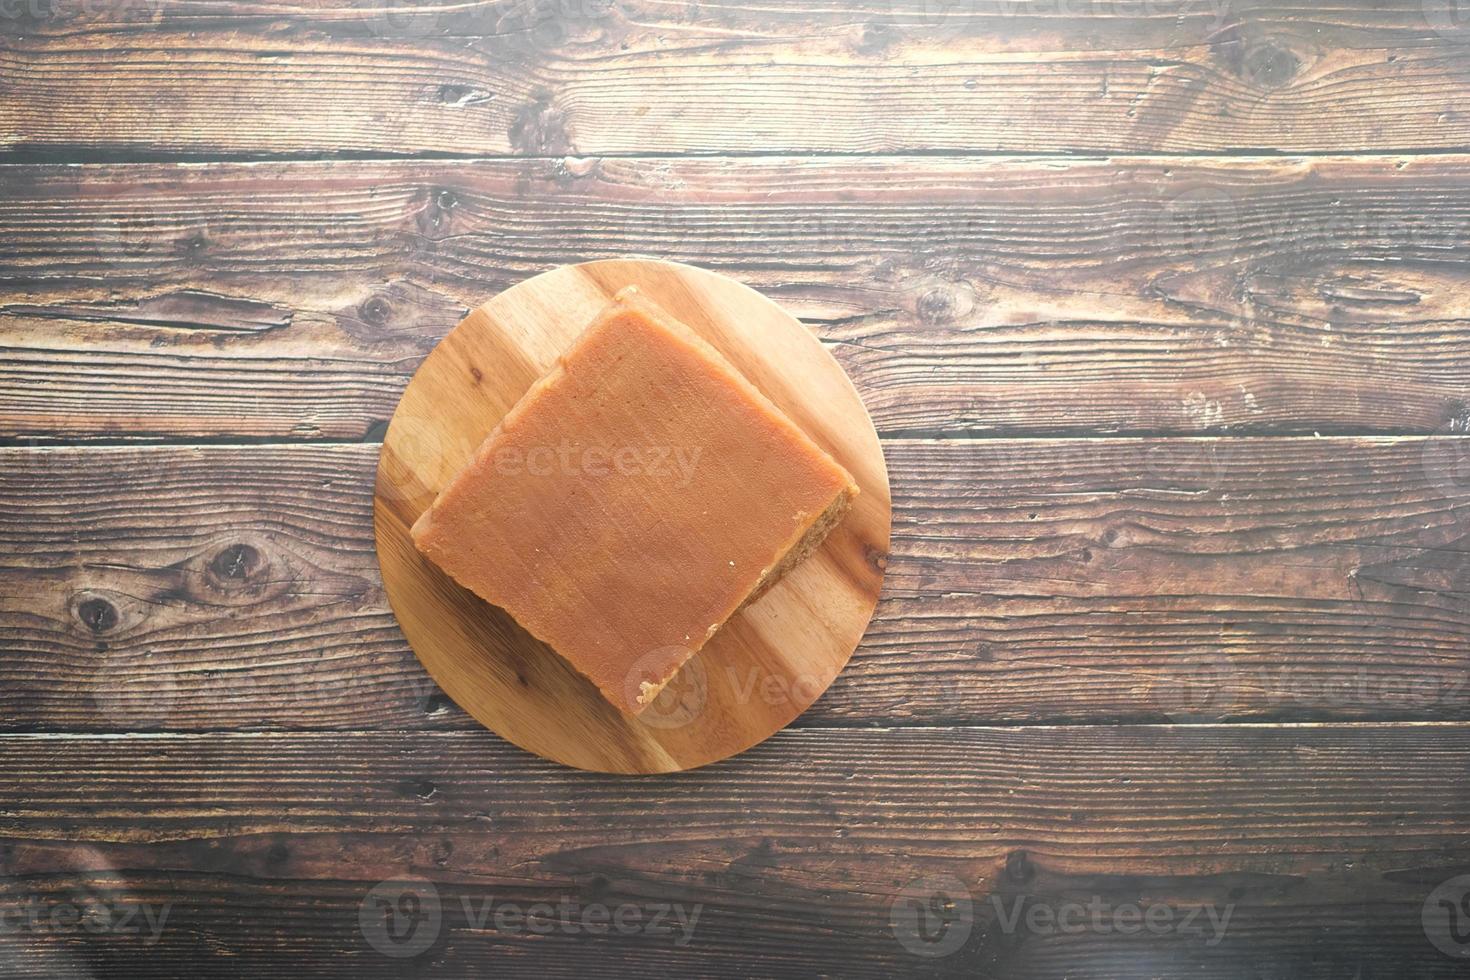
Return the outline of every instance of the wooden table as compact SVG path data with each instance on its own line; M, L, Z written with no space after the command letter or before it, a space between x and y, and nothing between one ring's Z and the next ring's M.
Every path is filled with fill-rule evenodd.
M370 8L347 0L17 0L0 6L0 969L15 978L820 976L1365 978L1465 976L1454 921L1470 867L1470 26L1442 0L938 0L700 2L529 0ZM537 270L627 254L681 259L748 281L804 319L854 378L885 440L896 505L885 595L866 640L831 690L787 731L739 758L685 775L640 779L586 775L527 756L477 726L427 680L387 608L372 547L371 482L384 425L416 364L468 309Z

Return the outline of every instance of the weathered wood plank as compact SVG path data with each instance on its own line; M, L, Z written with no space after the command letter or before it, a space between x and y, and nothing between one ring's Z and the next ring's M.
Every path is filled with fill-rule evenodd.
M1134 720L1303 719L1470 719L1470 486L1465 479L1470 436L1425 439L899 440L885 444L896 506L892 553L879 612L846 672L797 724L844 725ZM376 446L256 446L7 450L0 459L0 726L10 730L215 730L245 728L469 728L474 724L442 697L411 655L386 606L372 548L371 492ZM754 677L735 679L751 698L782 698L790 693Z
M966 0L949 3L900 0L824 6L800 0L671 4L645 0L477 0L457 4L276 0L224 5L198 0L38 1L10 4L0 22L5 99L0 99L0 152L80 157L100 153L143 154L421 153L516 154L695 152L905 151L1208 152L1266 148L1289 151L1461 149L1470 144L1467 59L1470 32L1449 0L1343 0L1328 6L1295 0Z
M581 774L533 759L482 733L149 737L4 737L0 786L0 893L20 901L146 903L167 917L155 946L138 937L19 933L0 936L0 961L14 977L70 976L59 966L107 962L110 976L175 977L186 962L195 976L337 975L346 961L360 977L502 975L632 976L657 965L680 976L802 976L1159 977L1450 977L1462 967L1433 948L1420 913L1434 887L1470 868L1463 804L1470 787L1470 732L1462 725L1372 726L834 730L788 731L738 759L670 778L628 779ZM555 926L544 936L494 914L538 903L574 906L679 907L691 928L593 938ZM420 906L427 948L415 958L380 956L360 926L359 911L377 882L399 879L438 899ZM1074 931L1004 922L1019 907L1100 906L1109 919ZM1117 908L1162 910L1132 935L1111 925ZM952 901L926 901L937 883Z
M1429 433L1465 424L1470 391L1470 156L1453 158L1082 162L1003 160L588 160L433 163L4 168L0 207L0 435L49 438L142 437L358 438L381 429L418 360L472 306L533 273L566 262L630 254L682 259L737 276L784 303L832 344L885 433Z

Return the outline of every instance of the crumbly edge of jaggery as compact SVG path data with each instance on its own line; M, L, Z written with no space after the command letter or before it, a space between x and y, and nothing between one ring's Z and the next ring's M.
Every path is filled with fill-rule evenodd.
M773 565L766 569L743 601L723 622L711 628L705 639L705 644L738 613L761 598L789 572L816 551L831 532L845 517L859 491L853 484L842 488L833 500L795 543ZM657 698L697 650L694 650L659 682L642 682L633 711L635 715Z

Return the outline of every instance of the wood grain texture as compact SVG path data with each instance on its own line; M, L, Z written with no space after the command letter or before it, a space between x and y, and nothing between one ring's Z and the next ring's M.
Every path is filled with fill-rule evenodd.
M347 962L354 976L622 976L657 967L682 976L812 975L1020 978L1454 977L1460 967L1428 944L1419 909L1436 884L1470 868L1463 804L1470 787L1470 732L1463 725L787 731L741 757L693 773L633 780L571 772L514 750L487 733L1 738L0 798L26 802L0 811L0 894L55 903L99 894L172 908L157 946L134 936L0 935L0 957L9 977L58 977L66 964L108 965L107 975L171 979L187 966L199 976L338 976ZM698 916L683 945L676 933L597 937L473 924L482 911L560 903L648 906L676 903ZM1184 930L1059 934L1002 925L1011 908L1093 902L1145 907L1230 910L1222 935ZM378 956L359 927L359 907L379 880L432 882L441 908L436 942L415 959ZM949 913L969 934L950 956L926 959L898 940L924 941L893 912L906 888L949 875L972 905Z
M811 324L853 378L884 434L1338 433L1459 431L1470 414L1470 158L1079 162L1007 160L575 160L519 162L6 168L0 215L0 433L15 438L378 438L414 366L469 309L539 270L583 259L642 255L679 258L747 281Z
M1464 476L1470 437L1426 439L902 440L885 443L894 494L894 532L883 601L854 660L798 725L852 725L1135 720L1470 719L1470 611L1465 590L1470 498ZM375 446L255 446L0 450L0 681L0 721L7 730L203 730L253 728L462 728L474 725L431 684L407 648L384 599L373 552L370 488L379 450ZM780 703L791 692L733 679L755 704Z
M96 443L91 448L0 448L0 976L32 979L780 976L1273 980L1394 980L1463 976L1464 966L1433 949L1421 915L1431 888L1470 869L1470 609L1465 588L1470 536L1470 28L1449 0L861 0L851 3L619 0L246 0L0 0L0 444ZM376 445L414 367L470 308L535 273L566 262L630 256L681 258L749 282L805 320L855 379L886 442L897 510L884 601L852 664L794 727L736 759L666 780L592 776L547 764L488 734L437 690L410 653L384 597L370 537ZM700 908L695 929L600 936L497 927L486 914L563 903ZM1099 902L1110 909L1231 910L1227 931L1054 931L1004 927L1003 915ZM393 877L434 883L443 919L423 954L394 959L372 946L370 888ZM161 937L14 926L16 908L142 902L170 914ZM932 959L933 939L966 929L952 954Z
M1347 0L1327 6L1299 0L952 0L875 0L865 4L821 5L804 0L670 4L647 0L479 0L458 4L267 0L223 6L203 0L13 3L0 19L5 99L0 102L0 149L16 156L354 154L561 154L958 151L1093 153L1462 149L1469 145L1470 29L1455 15L1453 0Z
M471 313L425 358L398 405L381 450L374 497L375 545L387 597L417 657L442 688L475 719L528 752L586 770L640 774L680 771L705 765L745 750L787 726L827 689L857 648L877 604L889 545L891 504L883 451L861 400L835 360L787 311L734 280L686 265L645 260L608 260L552 269L500 294ZM614 299L629 287L699 338L845 471L833 487L857 486L857 495L836 527L758 601L717 623L718 632L683 648L678 674L636 718L626 713L642 683L667 681L663 673L647 674L650 655L666 671L659 649L624 651L633 668L610 696L504 610L489 604L445 574L416 547L409 531L454 478L477 458L481 445ZM715 491L705 500L711 520L740 522L747 514L722 513L733 501ZM676 413L691 400L663 401L636 392L650 413ZM750 697L750 686L779 689L785 696L768 701ZM646 482L640 485L656 520L666 516ZM679 433L679 429L658 429L646 415L634 423L645 432ZM673 496L674 506L703 486L721 485L698 481ZM513 558L483 548L477 554L495 563ZM639 446L601 446L608 458ZM643 567L663 559L656 548L639 559ZM713 456L717 447L694 445L684 449ZM562 573L533 572L553 584ZM591 622L601 610L579 607ZM730 467L728 459L703 464Z

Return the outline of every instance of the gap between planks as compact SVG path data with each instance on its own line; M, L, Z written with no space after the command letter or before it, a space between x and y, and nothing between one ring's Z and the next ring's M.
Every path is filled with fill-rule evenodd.
M1413 157L1428 158L1470 154L1470 144L1459 146L1412 146L1386 150L1338 148L1327 150L1290 150L1267 147L1248 147L1206 152L1173 153L1161 150L1112 152L1089 150L1016 151L975 148L940 148L897 151L805 151L795 147L759 151L617 152L586 151L556 154L461 154L444 151L423 151L401 154L349 151L302 153L247 153L243 154L90 152L75 155L47 152L0 152L0 167L155 165L240 165L336 162L371 163L452 162L464 163L551 162L569 159L650 160L854 160L957 159L972 158L993 161L1018 161L1052 160L1065 162L1146 161L1188 161L1277 162L1294 159L1387 159Z
M1387 721L1232 722L1170 723L1017 723L949 725L921 724L910 725L786 727L772 738L791 732L806 735L841 735L853 733L918 732L952 732L1079 731L1095 729L1208 730L1240 731L1274 729L1455 729L1470 732L1470 721L1430 720L1395 720ZM0 732L0 741L113 741L130 740L197 741L212 739L243 739L308 738L328 740L347 738L379 738L393 736L432 736L436 738L481 738L486 733L475 730L438 731L426 729L396 728L335 730L311 729L249 729L235 730L106 732L54 731L20 732Z
M1369 441L1388 443L1470 438L1470 431L1449 433L1390 433L1366 431L1334 431L1310 434L1292 433L1225 433L1131 432L1126 434L1064 433L1016 435L1003 433L912 430L898 430L879 434L882 443L915 441L992 443L1083 442L1107 442L1120 443L1210 441ZM187 436L174 437L141 434L127 437L53 439L40 436L0 436L0 452L11 450L27 451L48 449L75 450L236 447L289 449L316 446L364 446L382 448L382 438L303 438L299 440L283 439L276 435L255 437L242 435L211 437Z

